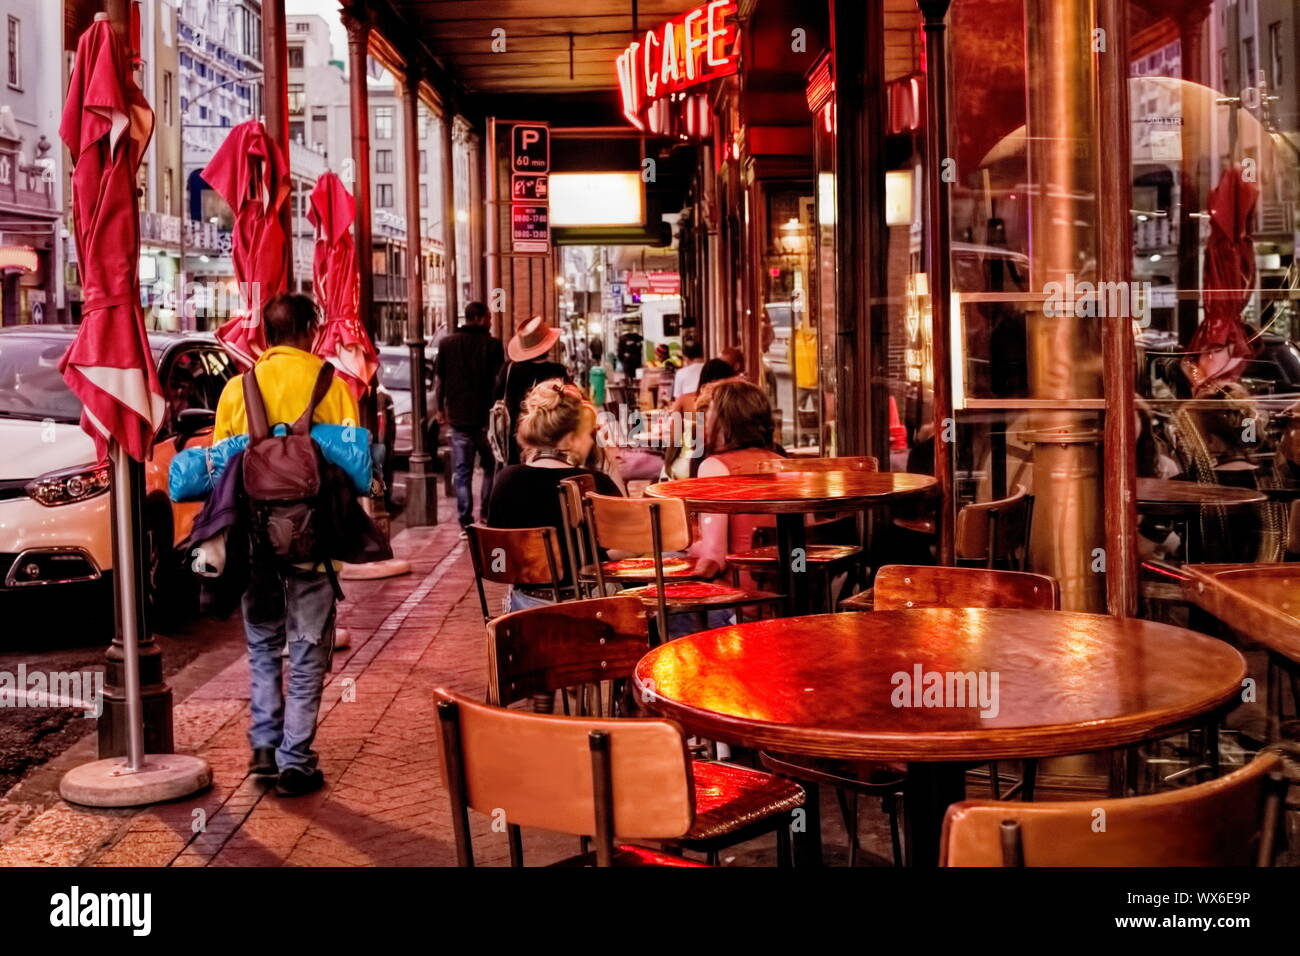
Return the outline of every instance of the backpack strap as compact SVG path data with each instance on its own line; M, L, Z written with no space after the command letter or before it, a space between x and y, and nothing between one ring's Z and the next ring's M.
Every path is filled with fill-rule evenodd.
M325 397L333 381L334 365L326 360L322 365L308 403L302 414L292 426L291 433L299 435L309 435L314 414L318 405Z
M242 377L244 403L250 444L264 439L270 433L264 401L256 377L254 368L250 368Z

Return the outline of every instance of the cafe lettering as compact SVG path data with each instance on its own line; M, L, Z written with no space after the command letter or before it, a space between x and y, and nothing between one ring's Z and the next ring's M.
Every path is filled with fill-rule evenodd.
M737 8L733 0L713 0L644 33L642 40L632 42L618 57L616 62L623 112L631 124L644 131L650 123L650 109L659 101L711 80L737 72L739 56Z

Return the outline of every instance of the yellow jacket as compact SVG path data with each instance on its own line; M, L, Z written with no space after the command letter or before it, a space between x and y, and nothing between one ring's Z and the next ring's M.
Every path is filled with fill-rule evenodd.
M273 427L279 423L292 424L305 410L323 361L315 355L290 346L274 346L263 352L253 368L267 409L268 424ZM244 404L242 374L228 380L218 403L213 442L247 432L247 422ZM358 425L360 415L354 396L343 380L335 376L330 388L315 410L313 423L347 425Z

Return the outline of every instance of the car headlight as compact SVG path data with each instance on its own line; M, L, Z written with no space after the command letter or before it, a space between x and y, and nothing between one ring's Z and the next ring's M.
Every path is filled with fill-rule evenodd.
M412 418L412 413L408 411L396 415L394 420L395 425L408 426L411 424Z
M110 487L110 470L107 464L86 467L50 472L33 480L24 488L29 496L44 506L51 507L79 502L107 492Z

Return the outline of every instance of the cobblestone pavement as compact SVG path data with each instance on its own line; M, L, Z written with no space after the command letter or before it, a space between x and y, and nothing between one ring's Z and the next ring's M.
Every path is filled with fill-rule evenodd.
M471 565L454 518L445 506L441 525L407 530L395 539L395 552L411 561L413 573L394 579L344 582L349 600L341 607L340 622L352 632L352 647L338 652L325 693L317 741L328 787L307 797L283 800L258 778L247 776L247 664L242 657L219 671L175 707L177 750L201 754L213 767L214 787L190 799L138 810L98 810L69 806L56 798L58 767L36 777L32 786L45 786L51 797L15 831L0 833L0 865L199 866L293 865L374 866L455 864L450 813L439 770L431 692L438 685L481 696L486 688L484 633ZM525 830L525 860L539 864L574 854L578 842L572 837ZM475 814L473 820L476 860L481 866L507 863L505 834L491 831L489 819ZM773 840L770 836L724 854L724 862L773 864ZM93 752L68 753L69 765L93 758Z

